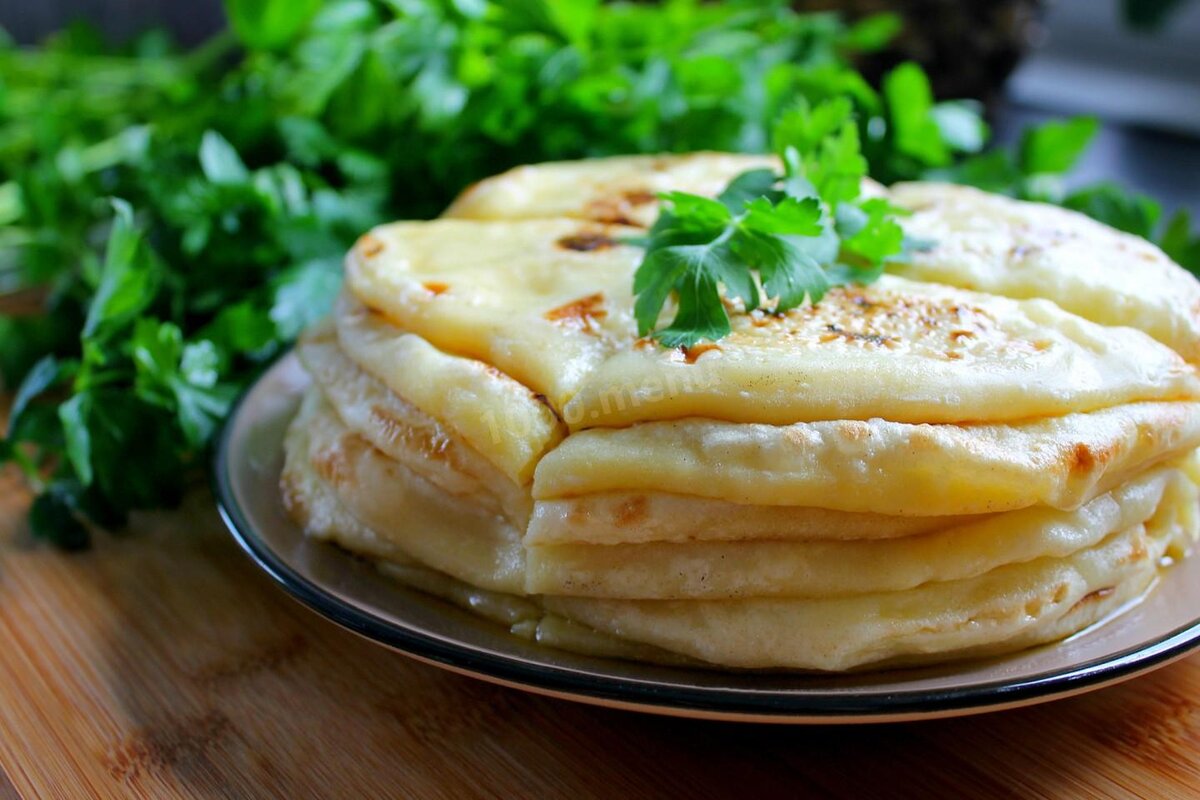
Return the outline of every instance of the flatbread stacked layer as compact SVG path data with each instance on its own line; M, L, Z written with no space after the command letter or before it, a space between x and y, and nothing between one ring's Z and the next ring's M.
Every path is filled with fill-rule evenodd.
M440 220L386 225L364 236L347 258L346 287L331 321L306 335L298 352L315 383L288 435L283 488L286 504L309 533L386 563L394 575L472 607L548 644L631 658L686 658L726 667L837 670L1009 651L1074 633L1143 596L1165 560L1184 556L1198 531L1200 416L1200 284L1155 248L1072 213L950 186L915 184L867 189L913 211L903 224L935 245L872 285L835 289L819 303L779 315L733 311L730 336L685 350L668 350L637 336L630 287L643 251L632 243L657 214L656 192L673 189L715 196L733 176L771 160L722 154L609 159L526 167L473 186Z

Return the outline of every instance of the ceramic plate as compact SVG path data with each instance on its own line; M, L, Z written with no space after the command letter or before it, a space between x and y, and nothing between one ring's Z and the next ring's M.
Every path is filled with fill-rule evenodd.
M806 723L879 722L958 715L1008 708L1076 694L1128 679L1175 660L1200 645L1200 556L1172 568L1145 601L1123 614L1058 643L1005 657L939 667L838 675L737 672L660 666L583 656L538 646L449 604L386 579L367 562L333 546L306 539L284 513L278 489L283 434L308 380L291 354L270 368L243 398L224 431L215 462L215 488L223 518L242 547L270 575L302 603L344 627L412 657L457 672L530 691L590 703L674 715L747 721Z

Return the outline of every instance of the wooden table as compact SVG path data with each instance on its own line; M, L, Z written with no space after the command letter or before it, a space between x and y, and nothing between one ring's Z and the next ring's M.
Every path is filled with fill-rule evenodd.
M906 795L973 797L1196 796L1200 791L1200 656L1123 685L1044 706L971 718L859 728L794 728L727 724L652 717L535 697L420 665L345 632L296 604L255 568L221 528L208 493L199 488L181 511L140 516L125 536L102 536L88 553L62 554L31 540L22 519L29 498L10 472L0 480L0 799L44 797L253 798L584 798L836 796L893 798Z

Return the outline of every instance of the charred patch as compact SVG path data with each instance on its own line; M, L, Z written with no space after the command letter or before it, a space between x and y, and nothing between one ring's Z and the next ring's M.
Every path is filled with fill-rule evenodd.
M653 192L643 189L626 190L623 194L624 199L631 205L644 205L653 202L657 199L657 195Z
M648 513L648 502L646 496L637 496L624 500L613 513L613 522L618 527L628 527L638 524L646 518Z
M629 217L634 207L623 196L618 198L602 198L590 202L585 209L583 215L587 219L599 223L637 227L645 227Z
M603 233L597 232L583 232L567 236L557 240L557 245L561 248L579 252L587 252L607 249L617 244L612 238Z
M680 350L683 356L684 363L693 364L703 355L708 352L713 351L721 352L721 348L718 344L712 343L701 343L688 347L681 347Z
M578 330L591 331L594 322L603 319L607 316L607 312L603 307L605 298L603 293L595 293L550 310L543 315L548 321Z
M1068 456L1071 472L1090 472L1096 468L1105 466L1113 459L1113 447L1104 447L1096 449L1085 443L1077 443Z
M439 296L449 290L449 285L442 282L434 282L424 282L422 285L425 290L434 296Z
M872 332L849 331L836 324L825 325L825 332L818 337L819 342L826 343L840 339L847 342L858 342L875 346L880 346L893 349L898 341L898 337L884 335Z

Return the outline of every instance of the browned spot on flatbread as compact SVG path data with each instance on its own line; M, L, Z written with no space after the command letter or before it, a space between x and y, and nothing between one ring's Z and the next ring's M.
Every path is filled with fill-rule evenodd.
M1088 593L1078 600L1071 609L1069 613L1081 608L1090 603L1097 602L1112 595L1116 587L1105 587Z
M629 527L637 524L646 518L648 511L648 501L646 497L640 495L624 500L613 513L613 522L618 527Z
M583 215L586 219L604 224L645 227L630 217L632 210L632 204L623 197L607 197L597 199L589 202L584 210Z
M146 728L127 737L106 755L104 761L110 775L117 780L127 781L136 779L145 774L162 772L190 762L198 762L208 757L209 751L237 734L229 717L214 709L194 717L181 719L167 724Z
M607 317L607 311L602 307L605 300L603 293L595 293L555 308L545 313L544 317L551 322L576 330L591 331L594 326L594 322Z
M624 199L630 204L635 206L648 204L656 200L657 196L654 192L643 189L626 190L623 194Z
M690 364L694 364L701 356L710 351L721 351L720 345L713 343L699 343L690 347L683 347L681 350L685 363Z
M557 241L557 245L562 248L579 252L586 252L607 249L615 245L615 241L605 233L594 231L586 231L562 237Z
M372 234L368 233L362 236L358 241L358 248L360 253L367 258L372 258L382 252L385 247L384 243Z
M892 350L898 342L898 337L871 332L849 331L836 324L825 325L826 331L817 338L820 343L827 343L837 340L874 346L881 346Z
M1140 563L1148 557L1149 552L1145 538L1139 536L1134 541L1129 552L1119 561L1123 565Z
M423 288L435 296L439 296L444 293L450 288L448 284L441 282L435 282L431 281L422 283Z
M437 430L414 427L397 418L386 408L376 405L371 408L371 419L383 429L383 435L391 442L401 442L416 450L431 460L446 460L451 443L449 437Z
M1087 444L1082 442L1075 445L1069 456L1070 472L1088 473L1099 467L1104 467L1112 460L1114 453L1111 446L1094 449Z
M339 485L346 479L349 471L349 466L344 449L347 442L347 437L343 437L337 444L322 449L312 456L312 465L319 476L330 484Z
M566 522L570 525L582 525L589 521L591 517L591 510L584 500L577 500L570 503Z

